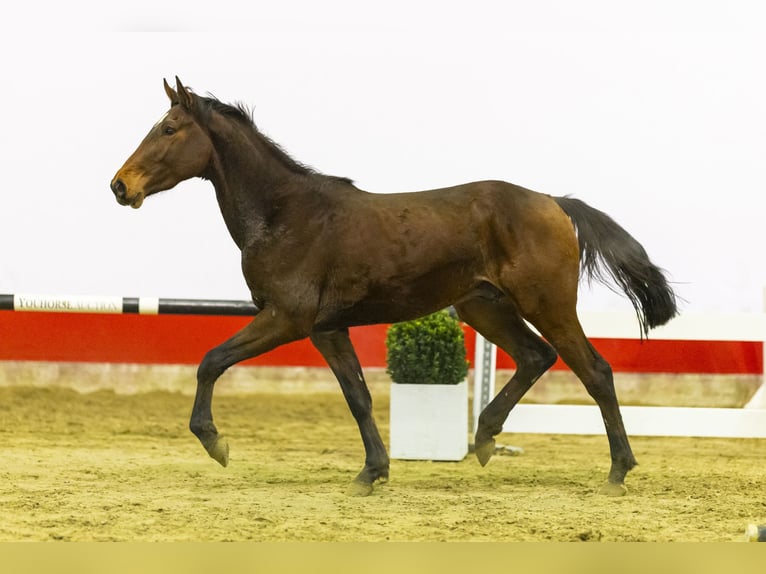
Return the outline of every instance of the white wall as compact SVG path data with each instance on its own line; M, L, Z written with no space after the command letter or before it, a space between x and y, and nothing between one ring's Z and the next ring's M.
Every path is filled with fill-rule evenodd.
M353 178L361 188L379 192L413 190L497 177L555 195L572 194L611 214L641 241L658 264L669 270L688 311L761 311L766 274L762 195L766 189L766 76L763 65L766 5L761 2L588 1L484 2L253 2L236 7L209 2L159 4L143 0L85 9L71 3L51 4L51 17L40 22L35 5L2 24L1 153L3 204L0 208L0 292L44 292L182 297L247 298L237 250L227 235L209 183L194 180L148 200L139 211L117 206L107 184L167 105L161 78L177 75L196 91L254 105L257 124L296 158L324 172ZM583 294L583 309L627 309L628 302L599 287Z

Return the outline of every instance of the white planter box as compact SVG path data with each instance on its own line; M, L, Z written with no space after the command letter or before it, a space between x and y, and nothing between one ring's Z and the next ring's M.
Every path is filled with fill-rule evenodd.
M462 460L468 452L468 388L467 381L454 385L428 385L392 383L390 398L390 456L395 459L457 461Z

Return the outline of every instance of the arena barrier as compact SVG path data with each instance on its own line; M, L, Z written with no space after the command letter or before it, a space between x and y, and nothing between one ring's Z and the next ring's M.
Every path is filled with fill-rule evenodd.
M181 315L255 316L258 311L252 301L186 299L178 299L147 297L93 296L88 295L0 294L0 310L39 312L89 313L102 314L128 314L155 315L160 314Z
M251 301L231 301L137 297L43 295L0 295L0 310L47 313L51 317L65 317L61 313L102 315L143 315L148 322L154 315L171 315L169 325L130 323L131 337L117 345L98 345L115 323L111 321L91 327L100 318L83 316L81 321L66 323L67 334L77 345L57 355L50 351L61 340L41 332L25 333L31 324L10 321L0 351L1 360L33 360L152 363L156 362L197 363L207 349L228 337L257 310ZM743 372L763 374L763 345L766 340L766 314L684 315L649 333L651 345L641 343L637 320L632 312L584 313L580 315L586 333L601 344L616 340L621 344L610 359L616 372L676 372L668 368L676 359L689 373L695 364L703 365L707 372ZM745 408L621 407L628 434L650 436L701 436L766 438L766 386L762 386ZM514 408L504 427L505 432L573 434L603 434L603 424L597 406L521 404ZM497 357L496 349L469 329L465 334L470 349L475 335L474 419L495 393L495 368L513 368L507 356ZM384 325L351 333L364 366L384 366ZM298 342L296 348L301 357L300 365L325 366L323 359L308 343ZM619 358L627 343L630 349L660 348L654 364L647 366L642 352L621 364ZM287 365L294 354L280 348L259 359L257 364ZM203 336L197 332L194 315L220 315L224 323L207 325ZM729 351L749 344L749 356L759 354L756 361L733 360ZM721 354L720 360L710 357L712 348ZM138 332L145 337L151 335L149 342L134 335ZM16 348L10 341L25 338ZM553 369L565 369L559 360ZM61 319L50 320L61 327ZM696 355L691 362L687 355Z
M654 407L622 406L621 410L628 435L639 436L674 436L766 438L766 386L762 385L745 408ZM651 340L686 341L752 341L762 345L766 338L766 314L728 314L724 315L683 315L672 320L668 325L650 331ZM569 434L604 434L604 426L598 406L518 404L511 412L503 428L503 432ZM638 339L640 334L635 313L610 312L606 313L584 312L579 314L584 330L589 338ZM496 348L477 334L476 343L476 367L474 381L474 397L480 397L474 404L474 430L481 411L495 394Z

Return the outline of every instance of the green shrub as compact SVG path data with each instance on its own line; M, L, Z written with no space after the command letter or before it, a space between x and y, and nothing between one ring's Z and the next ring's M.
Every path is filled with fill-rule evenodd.
M386 336L387 358L387 372L395 383L406 384L457 384L465 380L468 370L463 331L458 321L445 310L411 321L393 324L389 328Z

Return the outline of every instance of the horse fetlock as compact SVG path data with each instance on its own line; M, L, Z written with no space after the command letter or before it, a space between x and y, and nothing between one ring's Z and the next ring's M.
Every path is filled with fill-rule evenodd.
M623 457L613 459L608 478L608 481L615 484L619 484L623 483L628 472L638 464L632 454L630 454Z
M369 496L373 491L373 486L376 482L380 484L387 483L389 478L389 468L387 465L384 467L374 467L366 466L357 476L347 489L346 492L349 496Z
M366 484L372 484L376 482L384 483L388 481L389 475L389 466L387 464L383 466L377 466L365 465L365 466L355 479L355 482Z
M206 420L201 422L192 418L189 424L189 428L192 433L199 438L200 441L204 443L213 441L218 434L217 428L216 427L212 420Z
M491 404L480 414L478 422L476 434L478 442L480 437L484 437L491 438L502 432L504 423L507 416L507 412L504 417L489 412Z
M387 466L385 469L381 469L377 470L373 473L373 483L376 482L382 484L388 483L389 477L389 469Z

